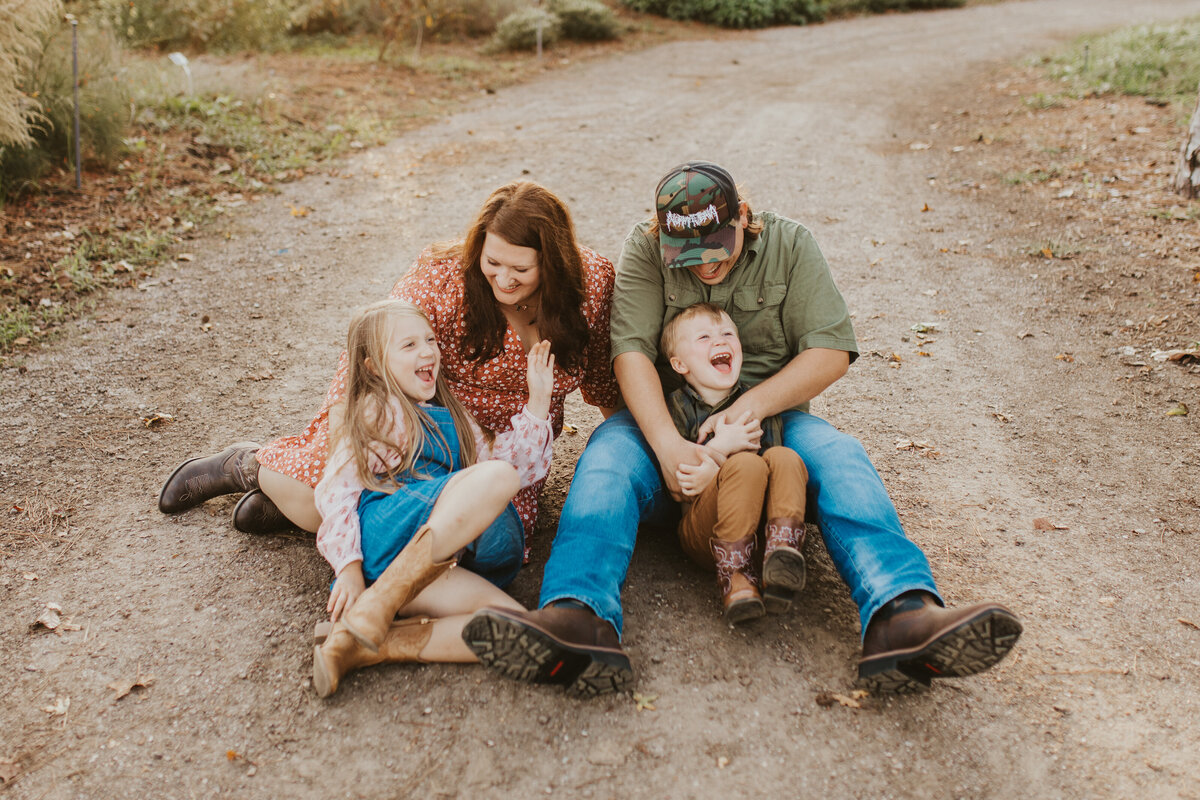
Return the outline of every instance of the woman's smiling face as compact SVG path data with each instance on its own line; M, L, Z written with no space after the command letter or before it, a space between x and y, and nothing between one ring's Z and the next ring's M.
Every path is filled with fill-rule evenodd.
M481 270L499 303L509 306L527 303L540 288L540 272L538 262L539 252L532 248L513 245L494 233L487 231L482 249L480 261Z

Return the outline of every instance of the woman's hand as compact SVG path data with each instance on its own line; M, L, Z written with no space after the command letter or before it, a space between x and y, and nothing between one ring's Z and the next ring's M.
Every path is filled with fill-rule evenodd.
M526 405L529 412L540 419L548 418L551 398L554 386L554 356L551 352L551 343L547 340L542 340L533 346L527 354L527 379L529 391L529 398Z
M342 614L350 610L354 603L363 592L365 588L365 581L362 570L362 561L355 561L345 566L334 582L327 605L327 610L330 614L330 620L336 622Z
M701 493L711 482L716 476L720 468L716 461L706 453L698 466L686 463L680 464L676 472L676 478L682 493L685 497L693 497Z
M704 444L726 455L744 451L758 451L763 432L759 420L752 418L750 411L746 411L734 422L728 422L726 414L714 415L715 423L711 417L706 423L713 422L713 436Z

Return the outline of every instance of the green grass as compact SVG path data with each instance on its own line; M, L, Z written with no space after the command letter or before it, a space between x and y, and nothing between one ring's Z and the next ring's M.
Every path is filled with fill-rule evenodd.
M1200 17L1169 25L1144 25L1120 29L1106 34L1081 38L1070 47L1047 60L1046 67L1051 75L1063 81L1075 95L1118 93L1162 100L1190 107L1194 104L1200 79Z
M1020 185L1030 183L1041 183L1061 176L1061 170L1057 167L1052 167L1048 170L1044 170L1040 168L1023 172L1011 173L1005 175L1003 179L1006 184L1011 185Z

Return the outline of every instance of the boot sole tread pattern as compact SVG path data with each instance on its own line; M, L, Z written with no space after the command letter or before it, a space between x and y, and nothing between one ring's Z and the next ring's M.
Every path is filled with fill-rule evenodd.
M918 651L860 666L859 682L875 693L906 694L925 691L933 678L969 676L987 670L1003 659L1012 649L1023 630L1018 620L1008 613L995 608L943 634Z
M527 683L562 685L568 694L586 697L628 691L632 686L632 671L625 656L615 653L600 653L583 648L572 648L540 630L500 615L481 612L469 620L463 631L464 641L485 667L509 679Z
M767 613L774 614L786 613L790 610L798 594L803 588L806 582L806 563L802 554L791 548L782 548L775 551L765 560L763 568L763 599Z

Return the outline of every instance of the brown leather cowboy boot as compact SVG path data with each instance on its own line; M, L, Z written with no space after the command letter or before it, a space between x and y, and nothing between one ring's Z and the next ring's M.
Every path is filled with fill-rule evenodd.
M258 487L258 463L255 454L260 446L253 442L240 442L212 456L189 459L178 466L164 484L160 492L158 505L161 512L169 514L179 513L199 505L207 500L224 494L249 491Z
M806 566L802 551L806 530L803 519L788 517L767 519L764 530L765 542L763 569L763 598L767 612L772 614L785 613L790 609L797 595L802 589L806 580Z
M754 568L754 552L757 546L757 538L754 532L739 540L728 542L713 537L709 543L715 562L718 581L722 597L725 623L732 625L762 617L765 613L763 601L758 589Z
M353 670L382 663L399 663L414 662L423 663L419 656L432 635L432 618L412 618L394 623L387 632L377 652L372 652L363 647L341 623L335 623L321 644L314 647L313 660L313 686L319 697L328 697L337 691L341 678Z
M929 686L933 678L958 677L974 674L992 667L1006 656L1015 644L1023 630L1015 615L1000 604L984 603L958 609L944 609L930 593L910 590L886 604L870 620L863 641L863 654L858 666L859 680L873 690L882 692L907 693Z
M235 506L232 513L232 522L235 529L243 532L259 534L269 534L292 530L297 527L275 504L261 489L255 489L246 493Z
M511 679L530 683L563 685L567 693L579 696L593 696L627 691L633 683L633 673L629 658L621 647L616 629L584 604L574 600L566 599L534 611L518 611L506 608L488 607L476 612L464 627L462 639L484 666Z
M438 564L432 561L432 530L427 524L419 530L374 583L366 589L343 618L345 627L361 645L372 652L376 652L383 641L397 612L406 605L432 582L457 564L457 558L452 558Z

